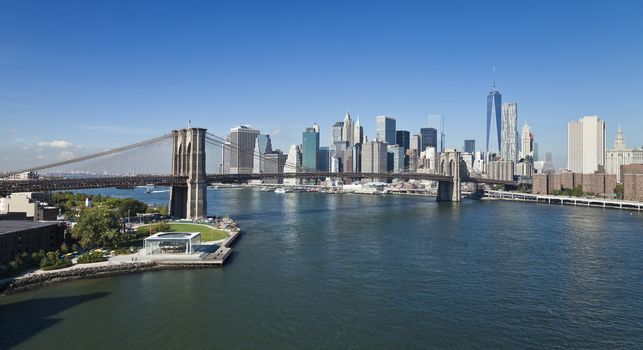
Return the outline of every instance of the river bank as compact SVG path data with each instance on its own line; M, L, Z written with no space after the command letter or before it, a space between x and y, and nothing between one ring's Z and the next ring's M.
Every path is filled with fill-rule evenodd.
M220 263L210 264L199 264L197 260L178 260L170 254L164 259L155 259L141 254L142 250L134 254L111 256L108 261L84 264L76 264L62 269L45 271L40 269L30 271L17 276L0 280L0 295L14 293L44 287L56 283L74 280L96 278L127 274L172 269L196 269L218 267L222 267L225 260L231 253L230 245L234 242L241 232L235 221L227 217L216 220L212 226L216 228L227 232L227 237L214 243L220 246L212 255L215 259L221 259Z

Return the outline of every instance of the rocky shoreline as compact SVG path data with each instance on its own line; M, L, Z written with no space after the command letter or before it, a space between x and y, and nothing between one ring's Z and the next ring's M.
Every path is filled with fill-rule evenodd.
M31 272L18 276L0 281L0 296L6 294L19 292L42 287L52 284L66 281L114 276L119 275L152 271L186 269L212 268L212 265L202 265L190 263L167 263L152 261L139 261L135 262L125 261L109 261L111 262L92 263L82 266L78 264L60 270ZM228 238L222 240L221 245L227 248L236 237L240 230L235 221L227 217L216 219L212 226L219 229L224 230L228 233Z
M205 268L208 266L188 265L177 265L159 264L155 262L141 262L137 263L121 263L61 270L44 273L32 274L22 277L12 279L0 286L0 295L14 293L42 287L48 285L66 281L85 279L89 279L119 275L163 270L186 269Z

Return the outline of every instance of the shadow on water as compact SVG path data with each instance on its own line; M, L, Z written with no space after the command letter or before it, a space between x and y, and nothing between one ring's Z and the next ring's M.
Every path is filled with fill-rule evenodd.
M26 300L4 305L0 305L0 348L4 349L11 348L37 334L47 328L52 326L61 320L52 316L85 302L101 298L109 294L105 292L100 292L85 295L45 298Z

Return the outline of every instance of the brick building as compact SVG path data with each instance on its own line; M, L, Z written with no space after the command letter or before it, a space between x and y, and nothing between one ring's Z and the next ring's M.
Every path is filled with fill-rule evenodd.
M65 226L63 223L43 223L27 221L11 220L4 220L0 222L0 264L7 264L13 260L15 256L23 252L30 254L42 249L46 251L56 250L60 247L64 240Z
M616 186L616 175L603 173L585 174L581 174L569 172L555 174L534 174L532 177L532 193L537 194L550 194L557 190L569 189L573 189L580 185L583 192L592 193L600 195L608 195L613 194ZM641 193L643 194L643 189Z
M629 165L621 165L620 172L623 180L624 190L624 199L632 201L643 201L643 164L631 164Z

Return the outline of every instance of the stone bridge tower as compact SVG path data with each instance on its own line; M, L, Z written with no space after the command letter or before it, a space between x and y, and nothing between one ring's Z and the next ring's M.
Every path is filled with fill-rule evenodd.
M177 176L183 176L187 177L186 184L181 186L173 186L171 192L169 209L170 213L174 218L203 219L207 217L207 196L205 139L206 133L206 129L200 128L190 128L186 129L172 130L173 141L172 160L172 175Z
M463 172L467 172L466 166L461 159L461 153L454 149L448 149L441 153L437 164L438 166L437 172L442 175L453 176L453 181L439 181L438 186L437 201L461 202L461 179L463 175Z

